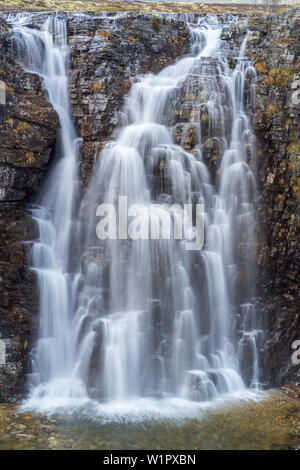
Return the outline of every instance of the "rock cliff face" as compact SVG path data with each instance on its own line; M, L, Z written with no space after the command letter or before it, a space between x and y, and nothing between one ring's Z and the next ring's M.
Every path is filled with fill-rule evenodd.
M257 75L255 90L255 104L252 108L248 106L248 111L252 117L254 130L257 140L257 155L256 172L258 187L257 216L256 236L257 240L257 277L258 311L266 320L267 335L261 353L261 380L267 386L277 386L292 380L299 380L299 365L292 363L292 342L300 339L299 279L300 237L300 194L299 190L300 176L300 65L299 57L300 43L299 29L300 21L300 9L296 8L281 15L252 18L240 15L239 21L232 26L224 29L222 37L228 41L232 47L241 43L242 38L248 29L247 53L254 65Z
M257 232L258 248L257 256L259 309L268 319L269 334L262 351L263 379L267 385L277 385L295 378L298 370L291 362L291 344L294 339L300 339L300 315L297 301L299 278L299 226L300 171L299 162L300 129L299 125L300 99L299 36L300 8L280 15L259 19L241 16L236 24L224 30L222 38L238 48L249 29L247 50L257 70L256 103L251 111L257 138L258 160L256 169L259 185ZM56 114L49 103L38 76L25 73L16 63L11 52L10 28L0 19L0 80L5 84L0 91L0 167L0 401L16 396L25 391L24 381L31 339L35 329L38 295L33 274L28 268L28 251L30 244L23 243L34 238L36 231L29 212L29 203L36 201L46 172L50 171L58 122ZM72 110L78 134L82 139L79 155L83 192L90 175L94 159L98 157L104 144L112 135L122 120L122 106L135 76L147 72L158 72L189 50L189 33L184 21L145 14L132 13L117 19L68 15L68 33L70 45L70 91ZM178 125L175 130L175 138L189 151L193 151L193 128L184 129ZM216 166L218 150L207 138L205 157L213 172ZM176 103L181 123L188 110L180 108L181 96ZM194 90L197 95L197 84L190 84L189 93ZM234 66L234 53L231 59Z
M257 72L256 105L254 112L254 123L258 149L258 169L260 196L258 211L257 242L257 260L260 273L258 287L262 308L268 319L269 337L262 355L266 381L274 386L295 378L299 372L299 365L294 365L291 360L293 341L300 338L299 276L300 246L300 64L299 58L300 42L299 30L300 26L300 9L298 8L281 15L258 19L254 18L250 23L249 50Z

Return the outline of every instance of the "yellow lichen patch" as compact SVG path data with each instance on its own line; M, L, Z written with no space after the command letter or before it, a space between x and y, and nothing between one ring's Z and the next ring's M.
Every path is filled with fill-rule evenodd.
M137 40L138 39L132 36L128 36L127 38L129 41L136 42Z
M31 130L30 126L27 122L23 121L21 123L20 121L15 129L16 134L17 133L21 133L28 132Z
M96 82L91 85L90 86L90 90L93 91L98 91L102 90L103 86L103 83L101 79L100 81Z
M274 85L278 87L285 87L290 79L293 77L294 73L294 69L293 68L287 69L283 68L279 68L277 69L271 69L269 72L268 76L265 80L265 82L269 85Z
M290 160L288 163L288 169L294 171L296 171L297 167L297 163L294 161Z
M14 91L14 89L13 88L9 86L5 83L5 90L8 92L13 93Z
M264 60L262 61L256 62L255 67L258 73L263 74L267 74L268 72L268 70L267 70L265 61Z
M98 31L97 34L98 35L106 38L110 38L114 37L114 34L110 32L101 30L102 31Z
M265 83L271 86L275 84L273 83L275 83L273 78L269 76L265 79Z
M27 160L29 164L31 164L35 163L35 158L33 153L31 152L27 152L26 155L26 160Z
M284 46L290 44L291 40L291 39L283 37L275 41L276 44L282 45Z
M298 177L296 181L297 181L295 187L294 185L293 190L297 198L300 199L300 177Z
M11 119L6 120L6 124L10 126L11 127L13 127L13 119L9 118Z
M201 120L206 122L207 121L209 120L209 114L206 113L201 116Z
M268 109L271 113L276 114L279 112L278 107L274 104L270 104L268 107Z
M295 142L291 142L288 146L287 149L289 154L299 155L300 153L300 140L299 140Z

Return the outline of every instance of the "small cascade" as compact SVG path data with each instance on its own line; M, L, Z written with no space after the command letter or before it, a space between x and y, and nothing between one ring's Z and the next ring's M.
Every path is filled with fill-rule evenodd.
M39 229L39 238L33 243L32 266L38 277L40 294L40 323L38 339L33 352L30 399L68 400L92 397L101 402L121 402L145 398L165 399L173 397L194 401L208 401L224 395L259 387L259 346L263 331L255 311L255 272L253 266L255 251L254 223L255 181L255 141L246 105L254 99L255 69L245 56L247 36L243 41L233 69L229 63L221 36L223 26L215 15L181 17L188 23L191 35L190 53L156 75L148 74L137 78L130 90L124 109L124 123L116 138L105 145L94 166L91 181L83 198L79 202L76 151L78 140L72 124L68 95L66 20L50 16L40 30L26 27L26 21L17 19L14 24L14 42L19 59L26 70L40 75L51 102L59 115L61 126L55 164L33 215ZM171 233L175 233L178 214L170 209L188 204L204 206L204 245L201 250L186 250L186 239L141 236L134 238L99 239L96 232L98 204L112 205L120 218L120 201L126 200L127 207L134 207L141 223L156 218L160 230L171 220Z
M70 246L71 234L77 229L76 208L78 201L78 182L76 152L78 141L70 115L67 67L69 49L67 44L66 21L61 19L49 16L40 30L26 26L31 16L26 14L7 19L13 21L14 43L15 54L25 69L29 72L38 74L42 79L44 87L47 91L51 102L59 117L61 128L58 138L56 162L36 207L32 211L33 218L36 222L39 235L32 248L32 267L37 276L40 296L40 313L38 339L32 354L33 359L31 379L32 386L42 387L49 380L65 377L65 373L72 373L74 352L72 344L72 332L69 328L73 310L72 299L73 281L69 273L70 259Z

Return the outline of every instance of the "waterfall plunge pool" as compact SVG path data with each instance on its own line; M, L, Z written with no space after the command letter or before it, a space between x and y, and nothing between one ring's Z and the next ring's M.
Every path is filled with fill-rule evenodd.
M284 392L271 390L255 396L229 402L198 406L198 412L193 408L193 418L188 416L188 408L180 408L166 417L166 407L163 416L153 412L152 417L147 418L136 411L134 421L133 414L115 412L115 422L110 409L109 422L102 406L98 408L98 415L87 414L89 406L71 414L66 411L47 416L30 412L15 404L0 404L0 450L9 449L73 449L114 450L137 449L152 450L175 449L181 450L228 449L263 449L267 450L286 449L297 449L300 445L300 399Z

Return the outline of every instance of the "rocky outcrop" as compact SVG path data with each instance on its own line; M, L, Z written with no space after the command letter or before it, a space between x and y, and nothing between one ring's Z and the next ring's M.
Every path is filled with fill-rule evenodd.
M70 80L71 102L74 118L79 134L83 140L80 155L82 180L85 184L91 172L94 159L100 155L103 145L113 133L117 126L122 120L121 112L123 107L124 100L131 86L131 82L137 75L149 72L155 73L174 62L177 58L188 52L189 44L189 32L185 23L167 18L143 14L133 13L122 17L110 18L95 18L87 16L76 18L69 17L68 33L71 50L71 67Z
M300 339L299 277L300 245L300 194L299 190L300 178L300 63L299 59L300 41L299 31L300 19L300 9L296 8L280 15L249 18L241 15L237 22L223 30L222 38L227 40L233 46L241 43L242 38L248 29L247 49L246 53L251 59L256 70L257 78L255 88L255 104L252 108L248 106L248 111L252 117L257 149L256 173L258 188L256 235L257 243L257 278L258 312L265 322L267 330L261 353L261 379L265 386L277 386L292 380L299 380L299 365L292 363L293 342ZM213 142L210 151L215 152Z
M300 21L299 7L282 15L251 19L248 48L257 72L256 95L256 105L254 115L254 127L257 138L258 152L258 176L260 195L258 211L257 242L257 260L259 268L259 279L258 286L263 311L267 315L269 327L269 337L262 355L266 382L275 386L295 378L299 372L299 366L293 364L291 360L293 341L300 338L299 276L300 248L300 118L300 63L299 59L300 41L299 31Z

